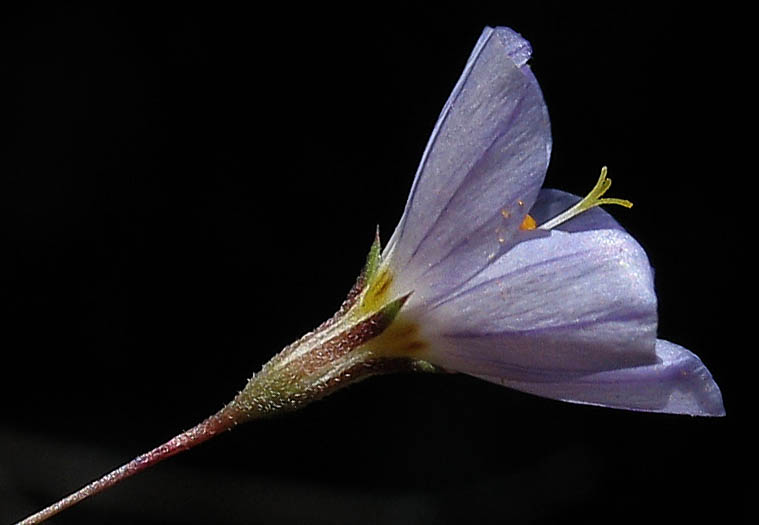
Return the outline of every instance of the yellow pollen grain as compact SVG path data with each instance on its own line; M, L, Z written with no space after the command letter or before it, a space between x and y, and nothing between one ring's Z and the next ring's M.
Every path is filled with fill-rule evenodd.
M504 209L501 210L501 214L505 219L509 219L511 214L510 213L508 210Z

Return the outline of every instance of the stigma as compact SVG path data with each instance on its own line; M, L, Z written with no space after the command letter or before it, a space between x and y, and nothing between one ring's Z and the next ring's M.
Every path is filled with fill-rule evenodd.
M576 204L557 216L549 220L537 227L538 229L549 230L554 228L582 213L596 206L608 204L614 204L622 206L626 208L631 208L634 204L628 200L613 198L602 198L611 186L611 179L607 178L607 166L602 167L600 176L594 188L581 200ZM533 219L528 214L520 227L521 229L533 229L523 227L528 218ZM532 220L533 224L536 221Z

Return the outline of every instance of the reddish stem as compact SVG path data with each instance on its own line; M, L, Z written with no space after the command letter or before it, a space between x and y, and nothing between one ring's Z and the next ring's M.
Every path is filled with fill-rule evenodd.
M163 444L143 454L57 502L17 523L16 525L29 525L38 524L42 522L88 497L96 494L117 484L123 480L148 468L174 455L189 449L211 438L222 431L232 429L239 421L239 411L232 405L228 405L220 411L194 427L180 434Z

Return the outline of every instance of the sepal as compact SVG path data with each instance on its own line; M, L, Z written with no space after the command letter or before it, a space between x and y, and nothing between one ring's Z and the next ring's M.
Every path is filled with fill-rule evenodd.
M382 249L379 231L379 224L376 229L375 238L370 248L370 250L367 256L366 262L360 277L366 282L370 282L376 274L381 262L381 253Z

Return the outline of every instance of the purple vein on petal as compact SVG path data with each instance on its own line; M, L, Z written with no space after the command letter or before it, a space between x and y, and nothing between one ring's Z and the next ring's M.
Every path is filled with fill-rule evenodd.
M462 93L462 89L472 72L475 64L492 36L494 32L491 30L487 37L480 39L468 60L464 71L457 82L436 123L430 138L425 148L412 185L403 214L403 221L400 227L399 239L403 237L407 224L407 217L417 191L422 174L427 164L431 151L438 140L440 131L451 114L451 109Z
M487 268L484 267L454 291L434 303L427 306L425 310L429 312L452 301L472 293L475 293L482 288L491 285L495 282L508 278L520 273L525 273L544 266L548 266L564 259L578 258L593 251L588 249L570 254L537 261L528 265L519 267L507 272L486 280L471 287L461 290L465 285L473 279L480 275ZM562 287L558 286L555 289Z
M527 96L526 91L518 100L507 122L505 122L496 131L493 138L477 160L469 167L466 174L459 183L457 188L450 196L447 201L437 214L436 219L430 223L429 227L419 242L409 258L410 261L423 246L426 242L438 223L439 219L447 212L450 206L463 191L469 191L468 181L480 174L479 168L487 160L487 154L496 146L506 133L512 126L515 119ZM452 249L440 260L443 260L454 250ZM468 235L463 235L462 238L465 242ZM481 225L478 225L473 231L479 229Z
M590 319L541 327L519 328L510 328L499 332L495 331L486 332L480 331L457 331L441 332L441 336L453 339L472 339L476 338L481 340L496 339L511 335L515 336L549 334L553 332L566 332L570 330L578 331L594 327L600 324L611 322L630 322L638 320L644 320L649 317L650 313L640 309L621 308L610 312L606 309L606 314L597 316ZM513 315L519 316L519 312Z

